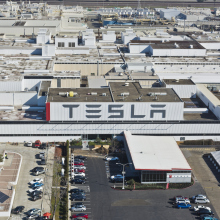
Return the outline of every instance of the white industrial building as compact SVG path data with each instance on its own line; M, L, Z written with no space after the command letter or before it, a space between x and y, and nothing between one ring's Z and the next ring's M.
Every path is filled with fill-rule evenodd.
M128 160L130 164L129 167L133 171L132 175L137 174L140 178L142 183L182 183L191 182L191 168L188 163L181 151L174 138L172 137L150 136L140 136L132 135L130 131L124 131L124 137L125 148Z

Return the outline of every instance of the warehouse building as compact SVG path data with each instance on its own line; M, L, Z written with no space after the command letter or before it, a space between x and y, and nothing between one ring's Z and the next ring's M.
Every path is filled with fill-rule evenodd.
M139 176L141 180L141 183L184 183L191 182L191 168L188 163L178 146L174 138L172 137L148 136L139 136L132 135L130 131L124 131L124 138L126 152L128 160L130 164L130 169L134 172L132 173Z

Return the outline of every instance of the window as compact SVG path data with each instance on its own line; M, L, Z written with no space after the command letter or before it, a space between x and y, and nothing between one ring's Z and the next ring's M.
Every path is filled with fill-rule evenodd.
M69 42L69 47L75 47L75 42Z
M58 47L64 47L64 42L58 42Z

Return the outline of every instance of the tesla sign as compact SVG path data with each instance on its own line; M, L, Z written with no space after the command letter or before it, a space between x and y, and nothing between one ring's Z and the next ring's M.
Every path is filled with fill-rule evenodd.
M150 107L149 115L145 114L138 114L133 103L130 106L130 118L133 119L143 119L147 117L147 118L154 119L155 115L160 114L160 118L165 119L166 117L166 108L165 110L166 105L159 105L151 104ZM125 108L123 104L108 104L107 107L107 118L110 119L121 119L125 118ZM102 105L87 104L85 110L85 117L88 119L98 119L102 117L102 114L103 110ZM80 108L80 104L63 104L62 106L66 109L68 109L68 116L70 120L75 118L74 115L74 111L75 112ZM148 107L146 105L146 113Z

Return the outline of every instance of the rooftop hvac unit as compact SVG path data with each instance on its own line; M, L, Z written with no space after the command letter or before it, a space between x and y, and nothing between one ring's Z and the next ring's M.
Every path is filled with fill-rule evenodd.
M193 47L193 45L188 46L192 49Z
M122 76L124 74L121 72L120 71L119 76Z
M126 81L125 86L129 86L129 82L128 84Z
M121 93L121 96L129 96L129 93L127 92L123 92L125 93Z
M102 96L106 96L106 93L102 93Z
M179 82L179 79L175 79L175 82Z
M154 93L149 93L146 95L151 96L155 96L162 95L160 96L164 95L167 95L167 93L163 92L165 93L160 92L156 92Z
M97 95L97 92L91 92L90 95Z

